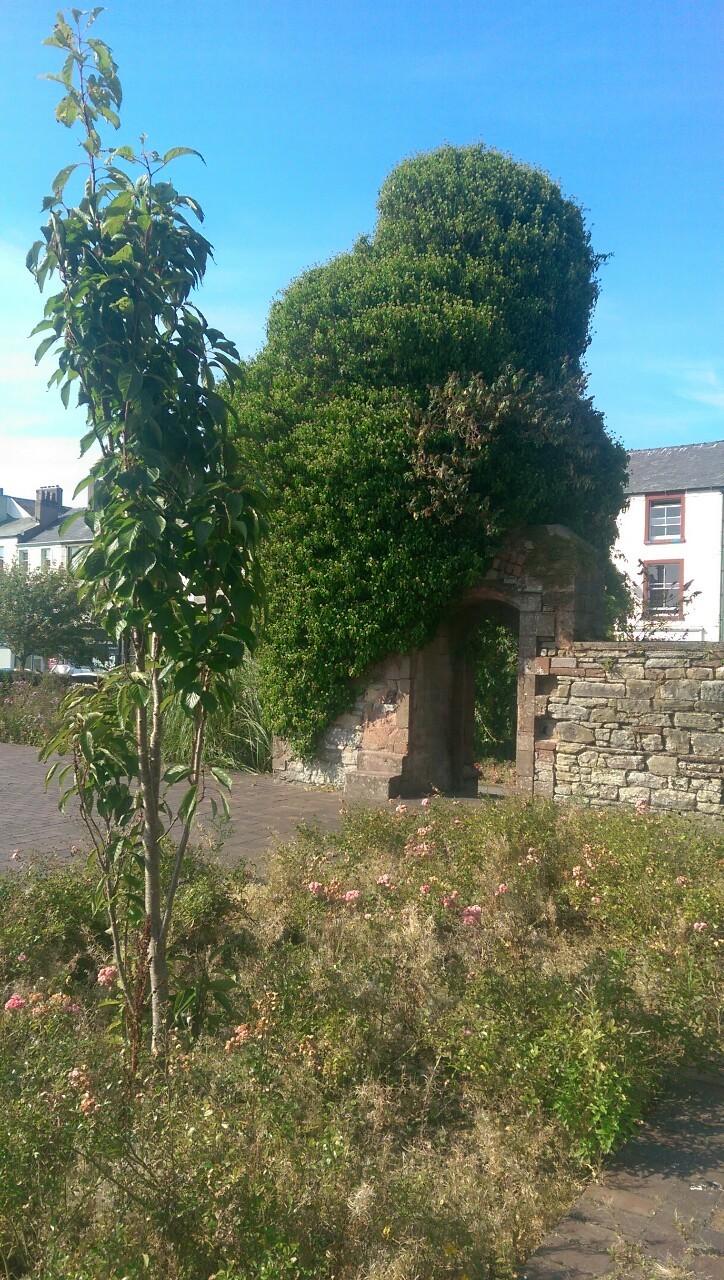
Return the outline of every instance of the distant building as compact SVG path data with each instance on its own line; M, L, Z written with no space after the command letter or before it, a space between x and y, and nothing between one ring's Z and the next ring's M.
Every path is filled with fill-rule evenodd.
M635 583L644 622L658 637L684 640L724 642L724 441L632 451L629 455L628 506L619 518L616 551L621 554L618 563Z
M85 509L68 507L63 504L63 489L58 486L45 486L37 489L35 500L14 497L6 494L0 488L0 569L8 567L16 561L31 571L49 567L68 567L80 548L91 540L92 535L84 519ZM7 648L0 647L0 669L13 668L15 658ZM61 525L72 515L68 528L61 534ZM36 659L34 665L42 668L42 660Z

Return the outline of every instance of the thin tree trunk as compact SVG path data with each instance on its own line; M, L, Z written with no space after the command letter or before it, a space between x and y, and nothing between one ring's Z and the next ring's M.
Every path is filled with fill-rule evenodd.
M152 1025L151 1048L153 1056L165 1058L167 1039L167 1017L169 990L165 937L162 933L162 902L160 856L161 825L159 818L160 744L161 725L160 694L155 668L151 675L152 700L150 726L148 707L144 705L137 708L137 738L140 784L144 813L142 836L144 855L145 908L148 934L148 959ZM135 644L137 668L141 671L146 671L143 639L139 636Z

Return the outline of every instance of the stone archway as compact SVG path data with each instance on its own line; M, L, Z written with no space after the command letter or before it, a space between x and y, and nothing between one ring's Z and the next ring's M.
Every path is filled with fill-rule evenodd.
M517 618L519 651L516 762L516 789L523 794L533 794L535 753L536 659L541 644L564 649L578 639L595 639L603 635L603 574L596 551L564 526L549 525L517 531L506 539L487 574L453 605L428 646L402 654L391 654L369 673L365 686L346 715L338 718L323 735L316 760L300 762L282 740L275 743L274 772L288 780L336 786L351 798L425 795L432 787L444 792L477 793L475 774L465 772L472 759L469 755L469 720L471 700L471 673L456 643L460 628L482 607L503 609Z

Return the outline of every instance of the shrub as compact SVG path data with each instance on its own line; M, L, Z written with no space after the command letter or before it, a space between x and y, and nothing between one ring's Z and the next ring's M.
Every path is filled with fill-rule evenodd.
M8 672L0 677L0 741L40 747L57 732L61 722L60 704L68 686L67 680L52 674L41 674Z

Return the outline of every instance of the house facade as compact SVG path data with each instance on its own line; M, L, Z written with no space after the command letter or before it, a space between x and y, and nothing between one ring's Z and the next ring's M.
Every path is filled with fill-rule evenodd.
M625 571L633 583L638 602L637 618L632 621L640 624L652 638L724 643L724 441L633 451L629 454L628 507L618 518L617 565Z
M78 551L91 540L91 532L85 522L83 508L74 509L63 504L63 489L59 486L43 486L36 491L35 499L24 499L5 494L0 488L0 570L17 562L31 572L46 568L69 567ZM14 655L0 643L0 669L14 668ZM69 516L73 516L68 527L61 532L61 528ZM32 663L40 670L43 665L39 658Z

